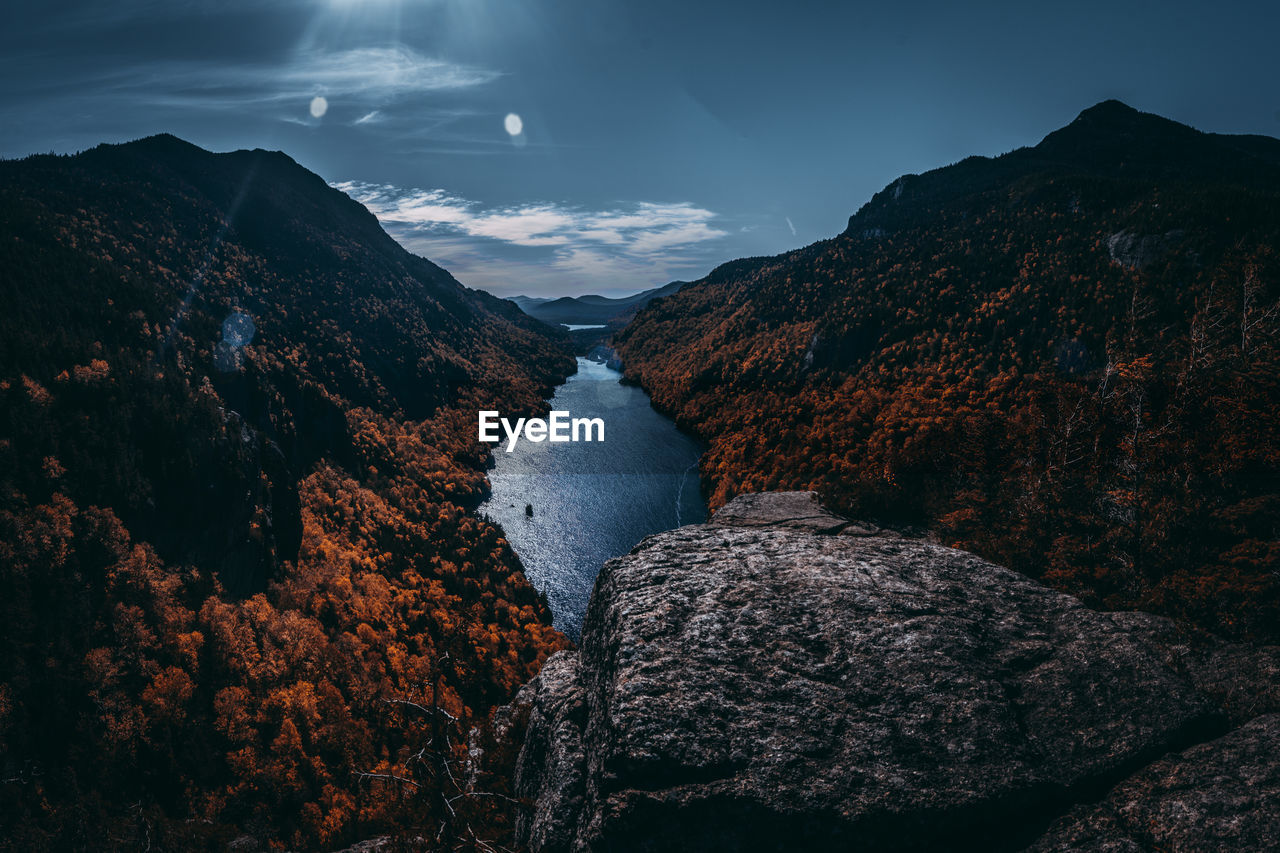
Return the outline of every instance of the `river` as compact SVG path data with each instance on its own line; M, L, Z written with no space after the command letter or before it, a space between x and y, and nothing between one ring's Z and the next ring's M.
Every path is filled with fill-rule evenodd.
M503 444L494 447L495 467L488 473L493 494L478 510L501 524L533 584L547 596L556 626L577 641L594 580L604 561L626 553L645 536L706 519L706 505L700 493L697 466L701 449L695 440L677 430L672 421L655 411L641 388L619 384L621 373L594 361L578 357L578 371L559 387L551 401L551 409L568 411L571 417L601 417L605 422L604 442L535 443L521 440L509 454Z

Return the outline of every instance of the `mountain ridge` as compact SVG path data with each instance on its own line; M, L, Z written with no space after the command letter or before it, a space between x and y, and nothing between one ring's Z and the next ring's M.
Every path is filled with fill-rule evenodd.
M1137 110L1117 100L1108 100L1082 111L1071 123L1046 135L1038 144L994 157L975 156L916 175L904 175L889 184L851 216L845 233L885 225L876 215L887 216L894 201L952 201L965 194L984 191L997 184L1038 172L1063 168L1132 179L1214 180L1247 185L1263 178L1272 187L1280 185L1280 140L1260 135L1230 135L1206 133L1167 118ZM1252 161L1247 167L1238 162L1242 155ZM1196 170L1188 172L1188 163L1198 163Z
M655 405L710 444L700 469L713 509L745 490L813 489L845 516L935 527L946 542L1049 581L1097 606L1134 607L1179 616L1230 635L1273 636L1280 604L1276 531L1280 531L1280 467L1266 448L1279 444L1280 338L1280 141L1207 134L1106 101L1034 146L993 158L974 158L890 183L857 211L842 234L777 256L732 261L644 310L613 338L629 378L647 388Z
M427 776L414 754L453 760L453 750L486 746L486 715L538 669L544 657L567 644L498 528L472 513L485 492L487 449L475 440L474 411L486 407L534 415L574 365L559 336L503 300L465 288L443 269L400 248L367 210L285 155L261 150L215 154L168 135L66 155L0 161L0 299L0 677L0 816L8 843L26 849L225 849L229 842L305 850L340 846L375 833L439 824L447 783ZM496 799L468 813L500 834L506 818ZM410 779L424 793L410 798L372 778ZM496 763L473 769L499 794L504 776Z

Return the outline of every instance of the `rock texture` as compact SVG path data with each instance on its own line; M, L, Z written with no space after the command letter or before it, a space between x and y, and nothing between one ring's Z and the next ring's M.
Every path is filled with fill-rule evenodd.
M607 562L596 583L579 651L558 653L518 697L517 712L529 718L517 774L517 792L534 803L517 831L533 851L1018 849L1092 833L1130 843L1127 826L1106 817L1127 808L1123 800L1046 829L1074 807L1101 799L1122 780L1156 812L1170 795L1155 759L1228 733L1234 719L1265 712L1275 696L1268 693L1242 712L1239 678L1275 671L1275 662L1185 634L1167 620L1141 613L1103 613L963 551L854 526L822 509L810 492L741 496L709 522L650 537L625 557ZM1234 750L1260 749L1274 723L1249 741L1241 731L1172 759L1188 766L1228 761ZM1260 833L1277 816L1273 794L1269 814L1254 818ZM1151 782L1132 775L1150 764Z
M822 533L835 533L850 525L850 521L827 511L820 503L815 492L779 492L742 495L728 503L715 514L714 523L719 526L736 527L773 527L782 526Z
M1164 258L1186 236L1183 232L1175 230L1161 235L1142 235L1124 231L1113 234L1109 237L1107 243L1109 254L1111 259L1131 269L1142 269Z
M1038 853L1052 851L1262 851L1280 848L1280 715L1268 715L1253 721L1223 737L1154 763L1115 787L1101 803L1080 808L1059 822L1030 849Z

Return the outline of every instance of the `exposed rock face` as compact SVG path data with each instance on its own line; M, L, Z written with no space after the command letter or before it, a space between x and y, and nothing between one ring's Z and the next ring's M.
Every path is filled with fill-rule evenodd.
M580 651L557 654L516 701L530 719L517 773L517 792L535 803L518 830L533 851L874 849L1018 849L1039 839L1052 820L1078 804L1098 800L1111 787L1163 755L1224 734L1230 726L1225 697L1240 693L1228 668L1210 666L1224 648L1187 636L1167 620L1141 613L1099 613L1020 575L954 549L856 527L822 509L810 492L743 496L724 507L710 522L650 537L628 555L605 564L587 612ZM1230 658L1237 672L1275 671L1240 654ZM1206 761L1194 749L1183 761Z
M1101 803L1079 808L1057 823L1030 850L1040 851L1257 850L1275 850L1280 841L1280 715L1268 715L1253 721L1223 737L1154 763L1115 787Z
M813 531L819 533L836 533L852 523L847 520L828 511L820 503L815 492L778 492L742 495L724 506L715 514L714 523L719 526L734 527L773 527L782 526Z
M1141 235L1125 231L1112 234L1107 241L1108 249L1111 259L1131 269L1142 269L1161 259L1186 236L1182 232L1174 230L1161 235Z

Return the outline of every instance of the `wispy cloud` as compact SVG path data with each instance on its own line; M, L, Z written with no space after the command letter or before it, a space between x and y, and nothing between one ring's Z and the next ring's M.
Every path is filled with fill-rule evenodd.
M453 63L429 57L402 45L337 51L310 50L275 64L246 64L230 68L213 66L201 61L171 61L139 69L139 73L115 83L116 91L146 86L155 102L188 106L227 107L304 103L317 94L339 104L344 98L357 99L363 104L383 104L412 95L464 89L481 85L499 77L497 72ZM376 121L380 110L375 109L362 115L361 122Z
M283 94L291 90L301 92L320 90L331 95L358 94L367 99L387 99L406 94L468 88L490 82L500 75L495 71L453 63L426 56L404 45L369 47L337 51L305 51L294 57L277 75L277 87Z
M493 208L442 190L405 189L392 186L349 181L333 185L366 205L401 243L444 263L468 282L506 293L529 290L528 269L537 268L560 289L546 292L565 293L580 289L621 290L648 287L705 265L703 245L728 235L715 225L716 213L691 203L635 202L600 211L545 201ZM514 249L546 252L539 265L523 261L524 281L515 286L506 279L493 283L493 270L504 267Z
M502 76L490 69L460 64L429 56L403 45L333 50L316 48L292 51L286 56L246 60L233 64L207 59L160 59L141 62L106 73L88 67L78 72L84 79L74 79L75 72L58 79L59 89L79 92L85 96L184 109L234 109L279 112L281 107L303 113L314 96L323 96L334 105L359 104L364 110L353 123L368 123L381 120L388 105L414 97L477 88Z

